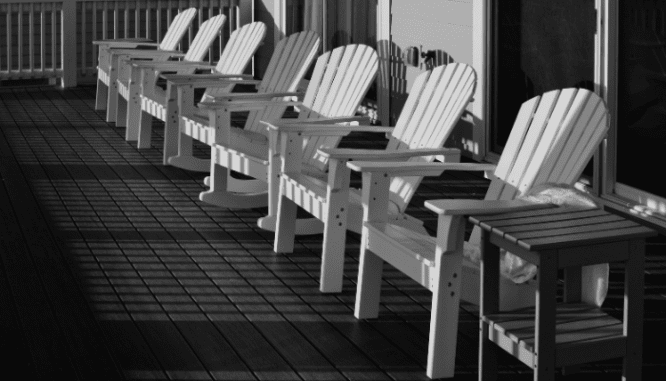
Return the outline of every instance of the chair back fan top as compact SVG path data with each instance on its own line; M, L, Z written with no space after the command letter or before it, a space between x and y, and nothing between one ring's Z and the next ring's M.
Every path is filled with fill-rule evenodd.
M457 123L473 95L475 90L476 80L476 73L471 66L461 63L452 63L447 65L439 66L418 76L415 81L387 145L386 151L419 148L441 148ZM404 211L422 180L423 176L412 176L408 177L394 177L390 184L391 200L400 212ZM407 160L414 162L430 162L434 161L434 156L417 156Z
M264 23L260 22L253 22L242 27L234 31L231 35L215 67L215 71L222 74L242 74L264 38L266 33L266 27ZM206 90L201 100L202 101L212 100L212 97L222 95L228 92L228 88L212 88Z
M561 90L554 90L526 101L521 107L496 169L485 198L491 200L510 200L524 194L535 186L546 183L573 185L580 177L584 169L608 131L609 125L608 110L603 100L596 94L586 89L569 88ZM475 228L469 242L478 244L481 232Z
M191 43L186 54L183 58L184 61L202 61L211 45L218 36L221 29L226 20L226 15L217 15L212 17L201 24L194 39Z
M279 41L275 48L262 80L256 89L260 93L287 92L295 92L315 58L318 52L320 44L320 38L315 31L305 31L293 34ZM285 106L276 106L250 112L245 125L245 130L266 134L265 126L260 123L261 120L272 120L281 118L285 110Z
M159 49L167 51L172 50L176 50L178 44L188 29L197 12L196 8L192 7L177 14L170 25L159 46Z
M221 73L228 74L242 74L250 60L256 51L266 35L266 24L260 21L257 21L243 26L231 33L218 62L215 66L215 70Z
M266 33L266 25L262 22L257 21L243 26L233 32L228 40L217 64L215 70L221 73L228 74L241 74L245 69L257 50L264 38Z
M352 44L336 48L318 58L312 77L306 91L303 101L305 108L299 113L299 119L309 118L353 116L375 78L378 70L378 56L375 50L367 45L357 44ZM304 138L303 155L303 162L324 171L327 163L326 159L317 154L318 148L328 148L337 146L342 137L336 136L327 136L321 137L313 136Z

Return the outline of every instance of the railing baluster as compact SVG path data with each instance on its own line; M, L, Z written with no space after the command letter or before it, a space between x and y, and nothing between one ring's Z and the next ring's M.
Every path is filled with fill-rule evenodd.
M18 15L18 41L17 48L18 54L17 58L18 64L18 69L19 75L23 70L23 13L23 4L19 2L18 7Z
M97 35L97 4L98 3L94 2L90 5L92 5L92 40L96 40L98 38ZM93 72L97 71L93 69L97 66L98 50L97 45L93 45L92 54Z
M56 75L57 61L56 40L57 36L56 21L56 3L51 3L51 58L52 70L55 77L55 73Z
M11 39L12 33L12 25L11 27L12 22L11 18L12 10L11 3L8 7L8 10L6 18L7 26L7 71L11 76L12 66L12 43Z
M161 19L162 17L161 12L162 8L161 3L160 1L157 1L156 19L157 23L156 32L156 41L161 41L162 37L161 30Z
M145 31L146 38L151 39L152 34L151 31L151 22L152 16L151 18L152 1L148 1L146 4L146 8L145 12L146 18L146 23L145 27L146 33Z
M134 28L135 32L135 37L138 38L140 37L140 33L141 27L140 23L141 19L140 4L143 4L139 2L138 1L135 5L135 10L134 14L135 20Z
M114 37L112 38L116 39L120 38L119 33L119 4L118 2L114 2L113 21Z
M34 45L34 3L30 3L29 26L29 62L30 70L31 74L34 73L35 64L34 59L35 52Z
M108 37L108 6L107 8L108 2L105 1L101 4L103 4L102 13L102 24L103 22L102 29L102 39L107 39Z
M124 38L129 38L130 36L130 29L129 31L130 26L129 13L129 3L125 2L127 3L124 3L124 13L123 11L124 17Z
M45 22L46 18L45 17L46 6L43 2L40 7L40 68L43 75L45 71L46 49L46 43L45 38L46 40L45 34L46 36L45 27L46 29Z
M80 66L77 71L84 75L88 75L88 70L87 59L86 55L87 51L88 41L86 37L86 8L87 2L81 2L81 19L80 23L81 27L81 34L80 32L81 40L81 47L80 62Z

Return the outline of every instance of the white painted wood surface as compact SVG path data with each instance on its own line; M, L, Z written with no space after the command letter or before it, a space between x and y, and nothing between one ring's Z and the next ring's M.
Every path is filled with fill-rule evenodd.
M100 110L107 109L107 121L111 122L116 120L117 95L118 90L117 85L119 66L119 60L131 57L144 59L161 60L169 58L163 55L158 56L152 55L148 55L139 49L135 52L128 50L122 56L117 53L117 49L135 48L140 45L134 42L129 42L125 39L116 39L112 40L102 40L93 42L93 47L97 46L99 50L97 73L97 85L96 108ZM196 9L189 8L175 16L165 36L165 40L157 46L157 51L170 52L176 51L177 46L187 30L188 26L193 20L196 14ZM104 26L108 24L105 21Z
M179 61L170 66L163 62L143 68L139 77L146 76L141 82L138 99L131 98L127 116L127 127L130 135L138 138L138 148L150 148L152 116L165 122L165 128L164 145L177 143L177 138L179 122L177 87L167 85L167 91L156 85L158 74L163 71L174 72L178 75L184 75L192 73L196 69L212 70L212 74L235 75L240 76L245 70L265 36L266 30L265 24L261 22L254 22L241 27L233 32L222 53L216 66L196 64L190 67L185 61ZM229 92L233 87L233 83L219 82L220 87L211 87L206 90L203 100ZM187 104L194 104L194 98L181 100ZM194 75L192 82L197 81ZM140 63L134 63L134 68Z
M209 126L216 126L212 151L210 190L201 194L200 199L224 207L238 208L269 205L269 215L258 222L261 228L274 230L274 218L277 207L276 199L279 182L279 169L278 140L289 140L288 134L280 136L275 130L266 138L266 124L258 122L265 120L279 120L290 103L282 100L240 102L220 100L216 102L203 102L199 107L209 109ZM348 117L353 115L376 74L377 60L375 50L365 45L346 45L324 54L317 61L302 102L295 103L300 111L297 119L283 119L289 122L320 120L325 118ZM297 144L289 145L298 161L317 171L316 147L309 146L321 144L321 139L299 139ZM233 192L228 189L234 179L228 176L229 170L238 171L264 182L267 187L263 192ZM229 129L229 113L234 110L249 110L258 109L258 113L251 114L243 130ZM329 140L336 145L341 137L333 136ZM309 223L308 228L317 227Z
M450 150L441 148L470 100L476 84L474 70L467 65L456 63L426 71L417 78L395 128L381 131L390 131L389 142L385 151L334 149L320 149L317 156L324 162L328 161L328 183L314 181L300 171L297 162L283 155L284 168L280 180L280 193L276 234L274 248L275 252L289 252L293 249L294 231L284 232L284 228L295 225L295 214L283 215L282 210L294 203L325 223L320 284L321 292L341 292L342 285L346 229L361 233L361 204L359 196L350 196L348 160L363 160L374 159L414 162L431 162L435 155L447 155L452 162L459 161L460 154L458 150ZM414 193L423 176L392 178L389 192L391 220L408 222L401 216ZM300 136L316 134L327 136L327 131L348 130L372 131L372 127L344 127L332 125L294 126L276 126L279 131L286 133L298 127L303 128ZM327 196L315 199L320 193Z
M227 104L239 103L243 100L245 105L249 102L255 105L260 101L268 101L296 95L297 87L315 58L321 41L316 33L307 31L294 34L280 41L276 47L262 80L256 84L258 93L246 94L237 93L227 94L218 100ZM176 136L170 135L165 143L164 157L168 164L194 171L211 171L210 159L195 158L192 153L192 138L196 139L212 146L219 137L216 137L216 128L221 131L226 131L229 127L230 120L223 120L220 126L210 123L208 111L191 106L195 88L208 87L212 90L222 85L224 89L229 86L229 81L220 81L213 78L213 80L176 79L168 81L178 89L178 101L180 113L179 122L179 132ZM235 137L239 139L246 137L245 142L250 143L254 141L267 142L266 134L259 130L259 121L263 118L279 118L285 107L264 107L257 110L252 110L245 125L245 131ZM216 103L216 98L212 97L212 93L201 100L212 106ZM250 83L244 79L243 83Z
M138 125L141 113L140 96L141 88L150 88L154 90L159 68L162 63L158 62L144 64L148 66L154 65L154 70L140 70L133 65L134 59L130 57L118 57L118 77L116 82L118 90L116 94L116 127L127 126L125 139L131 141L138 141ZM190 44L187 52L183 55L164 55L164 59L157 61L165 61L170 58L179 57L183 63L191 63L204 64L203 60L227 19L226 15L217 15L205 21L200 27L194 39ZM188 65L182 68L176 69L171 62L164 62L168 70L174 70L178 73L189 74L193 73L195 68Z
M388 221L388 206L377 206L374 200L379 199L388 204L388 178L404 173L404 167L410 167L418 173L432 170L439 165L444 170L453 170L452 165L428 163L388 163L354 162L347 164L351 169L363 171L364 222L355 314L358 318L372 318L378 315L382 261L388 262L433 291L433 301L427 371L427 375L432 378L454 376L455 338L459 297L478 304L479 277L462 266L463 260L464 214L487 210L495 213L510 210L526 210L532 207L523 202L511 200L538 184L546 182L557 182L571 184L577 180L608 130L608 111L600 97L585 89L565 89L550 92L525 102L520 111L506 147L499 162L485 200L440 200L427 202L426 206L440 215L436 237L430 237L414 231L411 238L406 230ZM517 285L506 279L500 285L500 301L503 309L534 304L534 290L530 284ZM479 244L479 231L475 229L469 243ZM432 256L433 247L435 251L434 266L424 266ZM582 290L593 294L596 290ZM374 184L384 184L383 188Z

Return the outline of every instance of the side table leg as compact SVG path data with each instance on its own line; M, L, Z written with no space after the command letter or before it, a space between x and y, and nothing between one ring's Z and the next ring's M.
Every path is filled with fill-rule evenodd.
M536 299L535 330L535 358L534 381L547 381L554 380L555 370L555 337L556 305L556 288L558 264L556 251L546 251L540 253L540 260L537 277L538 281L538 287Z
M498 367L498 352L499 348L489 340L489 324L484 321L484 317L490 314L499 312L499 248L489 242L489 233L482 231L481 236L480 275L480 308L479 312L480 316L479 355L479 381L493 381L497 379Z
M627 341L627 349L623 364L623 380L641 380L642 376L642 355L644 303L643 299L645 255L645 243L643 239L630 241L630 247L629 258L626 263L625 273L624 314L624 327L623 332Z
M578 266L565 268L564 275L564 302L566 303L581 302L581 297L582 269ZM577 364L578 365L569 365L562 368L562 375L566 376L579 373L581 366Z

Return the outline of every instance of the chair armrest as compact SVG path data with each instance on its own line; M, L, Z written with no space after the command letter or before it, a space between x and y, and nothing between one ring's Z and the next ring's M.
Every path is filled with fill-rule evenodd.
M536 203L524 200L485 200L463 199L443 199L441 200L429 200L424 203L425 207L434 212L441 215L463 215L486 214L498 214L512 212L524 211L554 207L553 204Z
M215 66L202 61L201 62L189 61L131 61L130 64L134 67L140 68L163 69L175 68L176 69L181 68L210 69L214 69Z
M313 124L332 124L348 122L357 122L361 125L370 125L371 119L366 116L350 116L346 117L324 117L314 118L292 119L283 119L279 121L273 121L279 123L290 123Z
M218 96L214 97L214 102L220 102L225 103L243 101L250 101L255 100L259 101L264 100L269 101L277 97L293 97L302 96L302 93L294 92L270 93L244 93L232 93L226 94L222 96Z
M180 57L184 57L186 54L182 52L178 51L151 50L131 49L121 48L115 49L115 48L108 51L114 55L118 55L141 56L146 57L161 56Z
M345 136L352 132L375 132L384 133L392 131L392 127L370 126L351 125L325 124L318 124L294 122L286 123L261 122L269 128L280 132L291 133L298 133L304 136Z
M302 102L298 102L277 100L240 100L231 102L223 101L219 102L211 101L200 102L198 105L201 109L208 110L212 110L225 109L229 111L247 111L261 109L268 107L281 106L285 107L290 106L298 106L302 104Z
M353 161L346 164L351 169L358 172L382 172L392 176L439 176L444 170L471 171L493 171L497 166L493 164L467 163L437 163L415 162L383 162L361 161Z
M322 148L318 150L318 154L326 158L332 158L342 160L361 160L365 161L376 160L390 160L397 161L402 159L406 159L417 156L424 156L441 155L445 156L454 155L459 158L460 150L453 148L438 148L432 149L428 148L406 149L388 151L384 150L350 149L330 148Z
M152 46L156 47L160 45L160 44L150 39L144 38L123 38L119 39L112 39L94 40L92 45L104 45L112 47L112 45L120 45L125 46L129 44L135 44L143 46Z
M238 83L251 84L257 84L261 82L260 80L255 80L252 75L246 74L234 74L212 73L204 73L200 74L162 74L159 76L177 85L191 84L192 82L199 81L203 82L207 81L211 82L217 79L217 82L221 82L225 80L234 81L238 81Z

